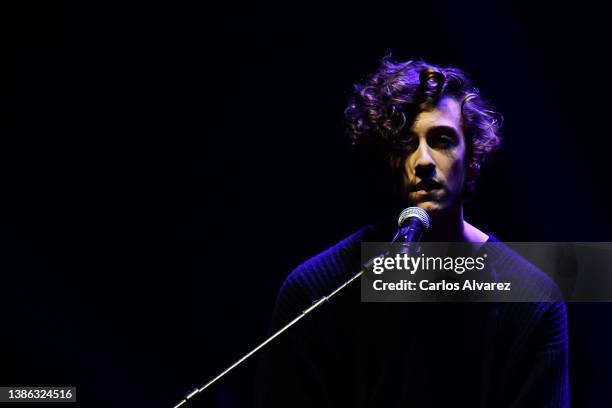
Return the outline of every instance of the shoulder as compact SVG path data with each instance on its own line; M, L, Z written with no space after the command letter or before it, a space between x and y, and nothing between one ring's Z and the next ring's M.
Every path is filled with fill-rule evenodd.
M353 269L360 266L360 257L361 243L367 240L373 228L372 226L367 226L362 228L328 248L309 259L301 264L289 274L285 280L281 289L288 287L300 287L311 292L316 298L321 290L325 291L344 278L348 278L351 273L357 273L358 271Z
M485 246L482 250L486 251L488 258L488 262L492 269L496 280L511 282L515 298L524 301L560 301L563 297L559 288L550 276L539 268L530 262L505 243L500 241L491 234Z
M369 240L372 232L376 227L367 225L299 265L285 279L279 291L276 304L277 313L289 316L299 312L309 306L315 301L328 294L354 274L358 272L361 264L361 242Z
M531 338L546 339L545 343L551 347L567 344L567 313L561 290L549 275L530 262L506 244L498 240L491 235L486 248L496 280L504 282L511 282L514 298L521 301L501 303L499 311L503 328L510 329L510 333L521 333L525 335L529 333Z
M530 367L538 354L555 361L555 364L566 364L566 355L568 347L567 324L567 313L566 306L562 299L562 293L551 277L512 248L513 243L505 244L490 234L488 241L480 250L488 255L487 263L490 267L494 279L499 282L511 282L513 295L511 299L493 304L493 323L497 339L496 345L500 354L506 356L506 361L512 361L508 367Z

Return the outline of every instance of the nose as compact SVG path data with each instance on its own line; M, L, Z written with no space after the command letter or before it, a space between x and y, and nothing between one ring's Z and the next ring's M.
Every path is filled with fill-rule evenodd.
M431 177L435 171L435 163L430 153L429 146L425 143L420 143L418 148L414 154L415 156L413 161L414 165L415 175L421 179L425 179Z

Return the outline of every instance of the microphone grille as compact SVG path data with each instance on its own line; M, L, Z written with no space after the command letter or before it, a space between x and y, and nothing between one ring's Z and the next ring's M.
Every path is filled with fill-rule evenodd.
M425 230L428 230L430 226L430 220L429 216L426 211L418 207L408 207L401 212L398 218L398 226L401 227L406 220L410 218L415 217L419 219L422 223Z

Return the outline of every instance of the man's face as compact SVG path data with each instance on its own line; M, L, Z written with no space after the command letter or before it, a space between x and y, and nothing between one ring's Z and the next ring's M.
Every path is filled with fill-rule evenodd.
M465 140L461 125L461 108L459 102L449 96L441 99L434 109L421 112L416 118L403 144L402 154L398 164L403 173L401 193L403 198L407 198L411 205L415 205L427 211L444 211L460 202L464 184L465 172Z

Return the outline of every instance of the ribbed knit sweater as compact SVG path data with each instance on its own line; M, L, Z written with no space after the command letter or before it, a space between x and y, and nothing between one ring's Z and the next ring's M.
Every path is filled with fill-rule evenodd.
M558 301L531 303L361 303L359 282L355 282L322 307L301 321L270 346L260 360L257 391L259 407L447 407L451 406L484 407L569 407L567 322L565 304ZM389 239L382 228L366 227L302 264L288 276L280 289L270 329L275 331L321 297L328 294L359 270L361 241L381 242ZM489 256L489 261L504 280L513 282L513 290L527 290L558 294L556 286L548 277L502 243ZM498 241L491 235L488 241Z

